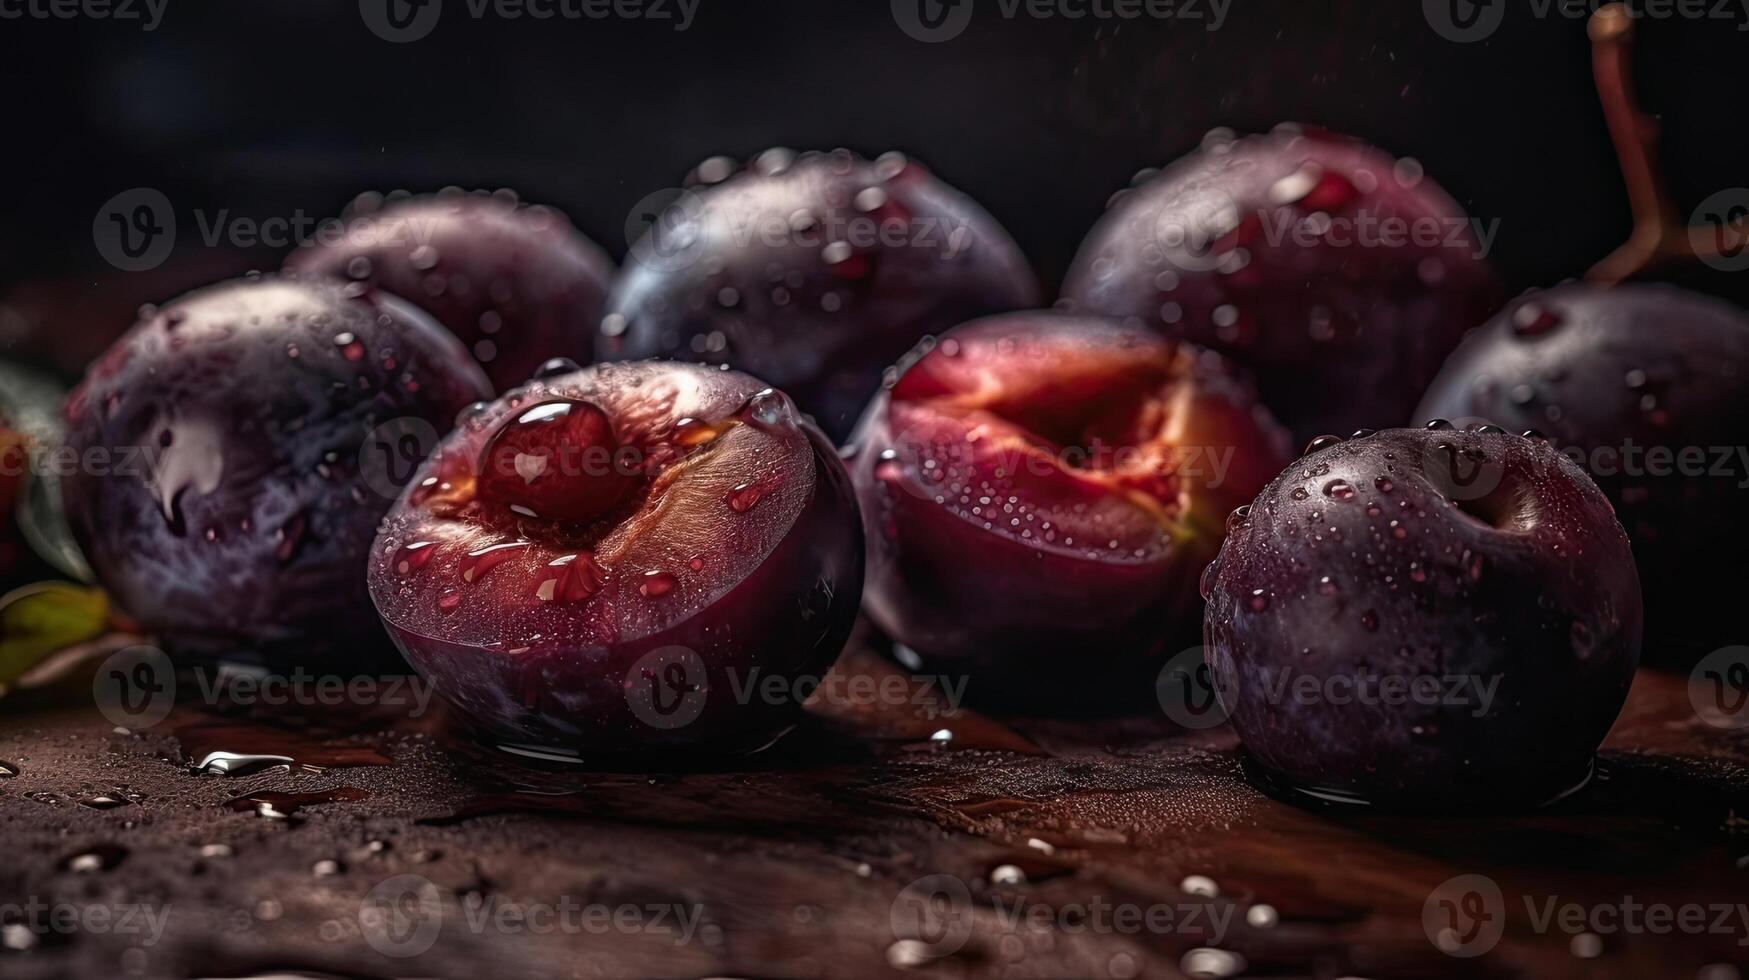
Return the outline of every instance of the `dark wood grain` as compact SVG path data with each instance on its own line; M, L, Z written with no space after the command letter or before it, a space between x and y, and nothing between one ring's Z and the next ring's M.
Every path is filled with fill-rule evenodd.
M33 978L78 975L244 976L299 971L357 976L1175 976L1219 957L1192 951L1215 947L1241 956L1244 976L1734 977L1749 964L1749 925L1735 903L1749 900L1749 756L1743 736L1702 723L1690 709L1685 676L1643 671L1587 790L1549 809L1509 818L1427 820L1300 808L1279 802L1248 784L1230 731L1182 732L1160 717L1093 723L993 720L928 702L878 710L816 710L796 733L732 768L655 774L534 769L464 741L438 713L222 709L190 702L148 732L119 732L91 706L89 674L75 671L57 685L0 699L0 758L20 771L0 781L0 904L151 909L165 916L159 941L97 928L6 934L0 976ZM1466 960L1439 951L1422 919L1434 890L1457 875L1484 875L1500 888L1503 937L1486 955ZM1531 912L1553 903L1617 909L1625 902L1731 909L1699 933L1575 935L1557 925L1538 930ZM379 920L359 913L373 887L416 874L442 906L434 943L418 956L384 956L364 940ZM294 757L297 766L232 777L197 774L190 764L217 748ZM577 907L568 932L476 924L482 911ZM963 898L915 906L917 880L942 886L945 874L964 886ZM642 924L589 928L580 909L638 909ZM859 649L839 669L882 677L896 668ZM953 928L946 943L901 942L917 923ZM662 908L684 910L689 926L651 921ZM92 809L97 796L126 805Z

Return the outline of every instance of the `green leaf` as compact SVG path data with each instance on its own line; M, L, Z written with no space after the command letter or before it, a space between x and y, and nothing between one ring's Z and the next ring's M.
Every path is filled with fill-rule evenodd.
M101 590L66 583L50 582L24 587L0 599L0 685L10 684L53 653L100 636L108 629L109 609L107 598Z

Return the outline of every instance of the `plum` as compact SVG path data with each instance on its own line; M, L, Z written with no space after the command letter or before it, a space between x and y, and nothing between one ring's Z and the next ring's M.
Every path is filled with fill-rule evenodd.
M1253 495L1290 458L1285 433L1258 403L1250 385L1218 355L1115 320L1030 311L979 319L926 343L867 411L856 432L851 470L863 508L869 546L867 610L876 623L930 667L969 677L968 697L1009 708L1084 713L1125 705L1127 689L1146 689L1167 645L1192 637L1198 620L1197 577L1218 546L1227 512Z
M60 476L67 463L57 452L62 436L61 408L66 392L58 381L31 368L0 362L0 593L26 576L39 576L56 572L87 581L91 575L67 528L61 499Z
M760 748L796 721L802 698L770 695L820 675L841 651L854 622L862 591L863 539L848 478L830 444L785 395L744 374L684 363L629 362L547 373L472 415L442 444L392 511L371 556L369 580L380 615L410 663L487 737L514 750L589 759L686 751L735 752Z
M1222 705L1260 771L1300 799L1366 803L1409 811L1508 810L1551 801L1588 780L1596 749L1622 707L1638 661L1643 619L1638 577L1627 537L1601 491L1582 470L1544 441L1485 427L1460 430L1440 419L1424 429L1393 429L1344 441L1330 437L1271 482L1234 520L1228 537L1205 579L1205 651Z
M922 338L978 316L1039 305L1039 290L1029 266L1008 234L974 202L900 154L890 152L871 162L845 150L796 154L770 149L738 173L721 157L696 167L681 198L663 212L633 249L610 298L599 347L607 356L627 358L662 356L735 366L787 390L836 439L842 438L879 386L883 371Z
M1501 294L1475 229L1460 209L1411 159L1396 160L1364 143L1311 128L1285 125L1266 135L1234 139L1229 131L1212 132L1201 149L1158 172L1144 171L1133 188L1119 193L1082 244L1067 275L1061 296L1070 310L1136 318L1168 334L1218 350L1254 371L1263 397L1299 438L1400 423L1461 336L1495 310Z
M491 195L448 191L434 195L401 199L385 205L380 195L364 194L350 207L344 237L307 243L287 257L286 268L306 275L323 274L371 283L417 304L454 332L474 354L500 392L517 386L549 358L566 357L586 364L593 357L594 339L615 267L604 251L578 233L563 214L549 207L521 205L507 192Z
M1645 584L1650 634L1677 650L1709 650L1741 635L1730 610L1749 579L1749 461L1740 445L1749 425L1749 314L1724 302L1677 288L1655 285L1600 286L1573 284L1526 295L1465 340L1436 379L1418 410L1421 415L1482 420L1517 431L1536 428L1589 472L1608 496L1630 537Z
M435 443L435 430L449 426L460 409L490 395L488 381L453 337L409 303L358 284L270 276L231 281L199 290L158 309L144 308L139 322L98 361L66 402L66 444L80 462L63 480L69 524L102 584L125 612L181 652L302 657L382 641L365 589L364 566L377 525L394 495L369 444L378 427L402 425Z

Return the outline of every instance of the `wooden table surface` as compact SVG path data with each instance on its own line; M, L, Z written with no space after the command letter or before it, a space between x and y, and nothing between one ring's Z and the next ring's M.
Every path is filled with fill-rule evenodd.
M1749 967L1749 737L1698 719L1683 674L1642 670L1588 789L1550 808L1516 817L1420 819L1295 807L1262 794L1245 780L1235 737L1226 727L1187 733L1160 716L1095 723L997 721L922 698L901 708L818 710L778 745L725 769L659 773L558 771L471 746L438 711L216 708L188 698L161 725L122 731L93 706L90 667L77 667L53 685L0 698L0 759L18 772L0 779L0 977L317 975L479 977L654 976L862 976L1679 977L1730 980ZM225 777L193 768L216 750L292 757L297 765ZM897 669L858 645L838 669L879 678Z

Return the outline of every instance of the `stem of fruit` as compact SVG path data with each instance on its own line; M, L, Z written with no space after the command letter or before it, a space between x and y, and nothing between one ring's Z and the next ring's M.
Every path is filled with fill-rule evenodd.
M1707 257L1741 249L1749 230L1740 224L1715 235L1696 235L1681 219L1656 166L1658 123L1640 109L1635 95L1632 74L1633 19L1625 4L1617 2L1604 6L1591 17L1588 30L1592 44L1595 82L1628 192L1635 225L1627 241L1588 271L1587 280L1609 286L1636 277L1665 262Z

